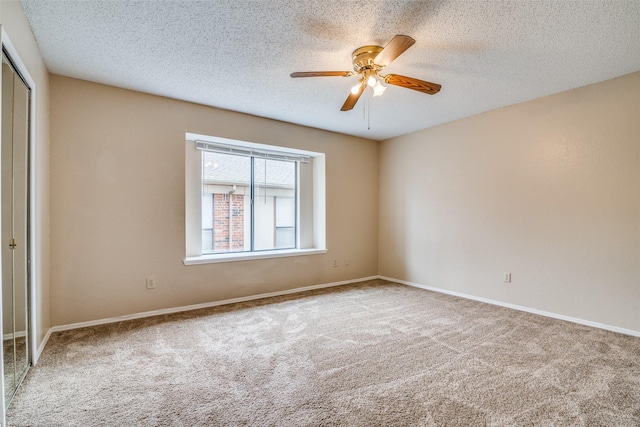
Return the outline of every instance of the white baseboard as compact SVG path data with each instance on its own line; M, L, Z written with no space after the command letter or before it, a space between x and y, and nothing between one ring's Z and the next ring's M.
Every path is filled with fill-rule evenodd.
M425 285L415 283L383 276L378 278L390 281L414 287L455 296L512 309L570 322L615 332L633 336L640 337L640 331L636 331L586 320L536 309L476 296Z
M26 332L24 331L20 331L22 332L3 334L3 340L7 340L9 339L25 337L26 336Z
M34 353L32 357L32 363L34 367L37 363L53 331L53 328L49 328L42 341Z
M563 315L540 310L458 292L397 279L379 275L291 289L224 300L178 307L169 308L84 322L55 326L49 329L33 358L34 366L45 347L48 340L52 333L56 332L129 320L187 311L243 302L278 296L299 293L307 291L350 284L370 280L381 279L418 288L446 294L521 311L584 325L601 329L633 336L640 337L640 331L636 331Z
M379 275L361 278L309 286L242 297L218 301L156 310L115 317L95 320L51 327L41 346L42 350L51 332L55 332L105 324L161 315L200 309L230 304L255 300L277 296L292 294L319 289L344 285L359 282L378 279ZM39 352L43 351L39 348Z

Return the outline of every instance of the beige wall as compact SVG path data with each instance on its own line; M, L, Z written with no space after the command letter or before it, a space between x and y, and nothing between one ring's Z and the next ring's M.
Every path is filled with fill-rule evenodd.
M35 335L38 347L51 326L50 318L49 269L49 75L42 58L37 44L18 1L8 0L1 0L0 5L0 24L5 31L35 83L34 100L35 104L34 131L33 137L35 154L35 177L32 187L35 193L35 203L33 207L35 218L32 228L35 233L35 274L32 278L36 300L33 308L36 314Z
M614 326L640 331L636 310L640 297L637 279L640 275L640 126L633 121L640 97L640 74L633 75L484 114L384 142L380 150L379 259L375 259L378 230L378 143L52 75L52 252L52 324L59 325L375 275L381 275ZM191 132L327 152L328 254L300 257L184 267L184 132ZM145 276L156 276L157 290L145 290ZM504 271L513 273L512 285L501 282ZM340 268L332 267L332 258L340 258Z
M68 78L51 75L51 124L52 324L61 325L154 310L377 275L378 143L366 140ZM215 264L185 266L184 183L185 132L278 145L326 153L327 177L327 254ZM145 288L145 277L155 275L157 289L149 290ZM340 267L333 267L333 258L339 258ZM344 266L344 257L350 257L350 266Z
M380 154L380 240L379 269L381 275L622 328L640 331L640 122L640 72L613 80L487 113L383 142ZM502 283L502 272L512 272L512 284Z

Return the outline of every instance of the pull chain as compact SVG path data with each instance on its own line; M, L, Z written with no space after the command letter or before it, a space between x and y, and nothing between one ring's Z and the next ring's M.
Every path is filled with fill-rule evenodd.
M367 122L368 130L370 130L371 129L370 124L370 116L371 118L370 111L370 107L371 103L370 101L370 97L368 94L367 98L368 102L367 103Z
M362 100L363 110L362 108L363 116L363 120L367 120L367 130L371 129L370 109L371 101L371 92L365 89L365 93L363 97L362 96Z
M362 111L363 113L363 120L366 120L367 116L366 112L366 108L367 102L366 96L365 94L363 101L363 107Z

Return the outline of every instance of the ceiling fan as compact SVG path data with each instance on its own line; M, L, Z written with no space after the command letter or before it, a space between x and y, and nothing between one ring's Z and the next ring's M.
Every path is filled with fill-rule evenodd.
M351 91L340 111L350 111L355 105L367 86L372 87L375 96L381 95L387 88L380 83L380 79L388 84L402 87L433 95L441 89L441 85L417 79L396 74L383 75L379 73L383 69L415 43L412 37L404 35L397 35L384 47L373 45L363 46L353 51L352 60L354 71L327 71L295 72L290 75L292 78L332 76L348 77L358 75L359 79L358 83L352 87Z

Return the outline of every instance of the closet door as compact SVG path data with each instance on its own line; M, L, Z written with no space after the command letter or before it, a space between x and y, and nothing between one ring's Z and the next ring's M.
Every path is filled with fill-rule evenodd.
M1 177L0 197L1 201L1 210L0 251L2 259L2 302L5 402L9 402L26 374L30 363L30 355L28 349L29 330L28 325L29 311L28 290L29 286L28 261L28 223L29 213L28 198L29 96L29 89L12 66L7 57L3 51L2 72L2 104Z
M1 163L1 218L0 251L2 259L2 306L4 379L5 401L8 402L16 386L15 375L15 360L14 321L15 317L14 302L13 271L13 256L8 244L12 230L12 197L10 197L12 184L12 159L13 121L13 70L3 53L2 62L2 129L0 159Z

